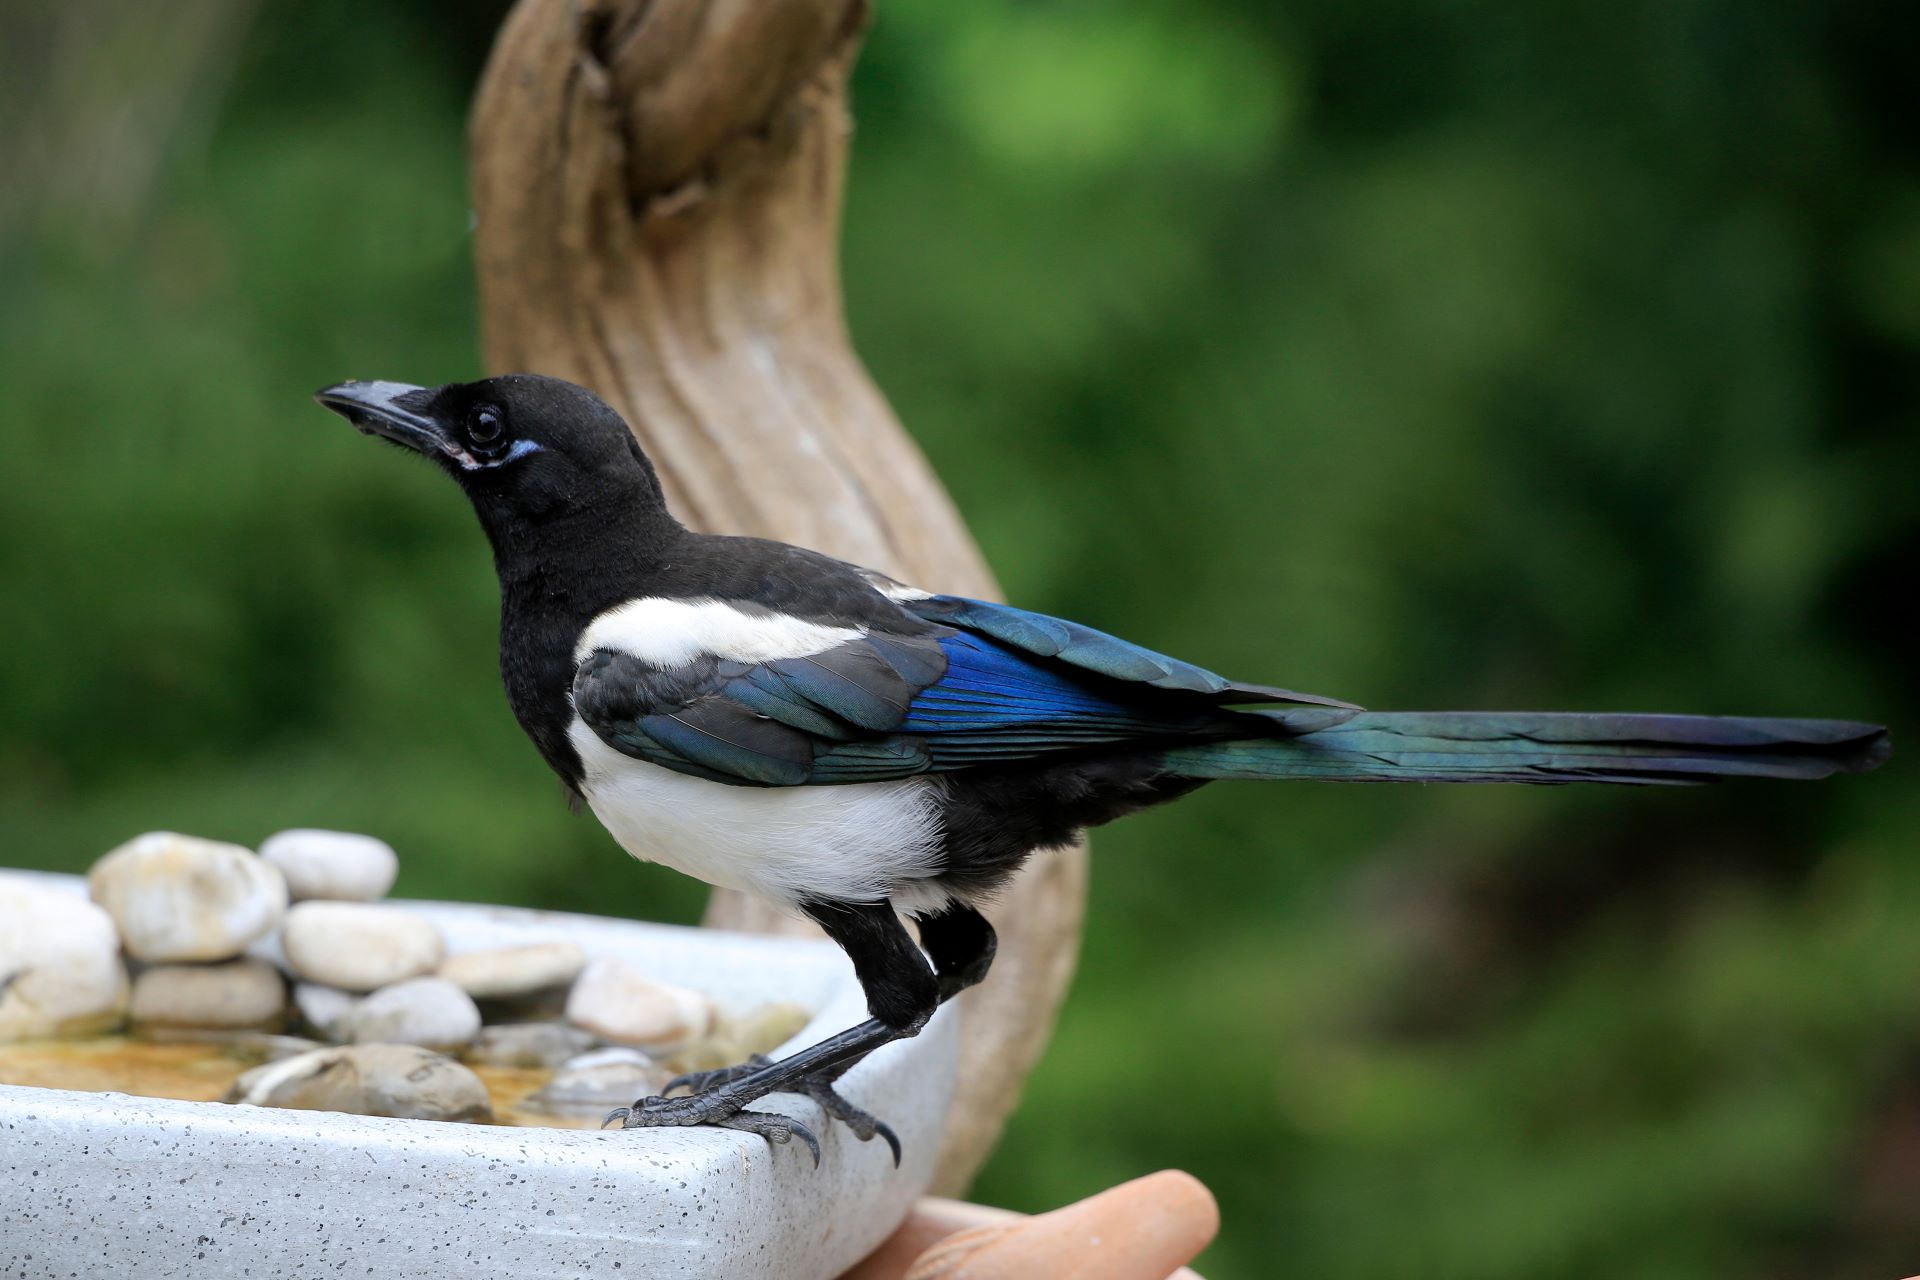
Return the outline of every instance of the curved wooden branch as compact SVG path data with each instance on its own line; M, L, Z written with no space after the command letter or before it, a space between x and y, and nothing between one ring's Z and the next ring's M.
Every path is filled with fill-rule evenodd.
M864 0L521 0L505 23L480 86L471 121L472 179L485 358L492 371L539 371L590 385L624 412L659 468L677 513L697 527L783 538L946 591L992 597L996 585L946 494L855 356L845 329L836 250L848 131L846 80L867 17ZM994 912L1002 943L993 979L968 995L961 1084L942 1154L939 1189L958 1193L985 1158L1045 1041L1073 970L1085 893L1085 849L1035 860ZM767 931L795 924L732 893L716 893L708 923Z

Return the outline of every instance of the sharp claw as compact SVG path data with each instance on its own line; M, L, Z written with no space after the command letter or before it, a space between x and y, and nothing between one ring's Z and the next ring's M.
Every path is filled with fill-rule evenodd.
M803 1092L820 1106L830 1117L840 1120L862 1142L870 1141L876 1136L883 1137L891 1151L894 1165L898 1169L902 1159L902 1146L896 1134L887 1124L854 1105L837 1092L831 1079L816 1077L805 1084Z
M897 1136L890 1126L882 1121L874 1120L874 1130L877 1135L884 1139L891 1150L894 1167L899 1168L902 1158L902 1146Z
M753 1110L743 1110L728 1117L714 1121L717 1126L755 1134L774 1145L786 1145L796 1137L809 1149L815 1169L819 1167L821 1151L817 1138L806 1125L783 1114Z
M803 1141L810 1151L814 1168L818 1170L821 1160L821 1149L818 1140L808 1127L797 1121L789 1120L788 1124L792 1135L797 1136Z
M658 1125L712 1125L756 1134L772 1145L785 1145L797 1136L808 1149L815 1169L820 1166L823 1149L810 1127L782 1114L742 1108L738 1103L709 1096L771 1064L765 1056L757 1055L739 1066L687 1073L672 1078L660 1094L611 1111L603 1122L603 1127L617 1120L627 1127L652 1127ZM877 1135L887 1143L896 1169L902 1164L902 1145L892 1128L849 1103L832 1087L844 1069L800 1080L781 1092L796 1092L813 1099L831 1119L842 1120L863 1143ZM691 1089L691 1097L668 1099L665 1095L681 1088Z

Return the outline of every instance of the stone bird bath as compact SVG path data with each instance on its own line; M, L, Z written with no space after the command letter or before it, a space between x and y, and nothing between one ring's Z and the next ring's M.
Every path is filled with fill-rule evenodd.
M609 1131L444 1123L0 1084L0 1273L10 1276L267 1277L362 1275L431 1278L462 1276L668 1278L825 1280L838 1275L884 1240L930 1183L955 1078L958 1019L949 1007L918 1038L884 1048L845 1077L847 1095L894 1125L905 1151L897 1171L883 1142L860 1143L807 1100L782 1094L769 1102L818 1133L824 1150L817 1170L799 1142L775 1149L753 1135L709 1130ZM663 979L705 991L725 1010L790 999L815 1012L788 1047L803 1045L864 1018L864 997L843 954L829 943L663 926L595 917L448 903L409 903L437 923L454 951L566 937L595 955L621 956ZM82 879L36 875L36 882L85 894Z

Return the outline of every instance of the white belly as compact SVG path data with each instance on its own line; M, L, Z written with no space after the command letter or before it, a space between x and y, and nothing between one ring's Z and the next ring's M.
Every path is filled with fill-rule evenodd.
M728 785L682 774L618 753L576 718L569 735L583 765L582 793L600 821L631 855L672 867L712 885L741 890L790 911L804 899L869 902L891 898L905 910L937 907L948 895L925 882L939 871L941 835L935 782L923 779L817 787L749 787Z

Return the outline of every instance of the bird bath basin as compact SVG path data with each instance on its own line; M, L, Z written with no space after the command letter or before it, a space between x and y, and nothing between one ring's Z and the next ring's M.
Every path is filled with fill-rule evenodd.
M695 1129L612 1131L543 1127L505 1107L516 1123L483 1125L382 1118L0 1083L0 1275L120 1275L147 1278L330 1275L676 1278L835 1277L891 1232L930 1180L954 1080L958 1018L943 1009L918 1038L884 1048L843 1078L847 1096L892 1123L905 1149L897 1171L883 1142L861 1143L800 1096L776 1095L764 1103L810 1125L824 1148L817 1171L799 1142L774 1149L752 1134ZM845 957L830 944L518 909L446 903L408 903L435 922L456 951L564 938L708 994L724 1010L792 1000L815 1014L779 1055L864 1019L865 1000ZM102 1087L100 1050L74 1043L72 1082ZM40 1053L45 1046L0 1046L0 1080ZM84 880L47 876L34 879L84 895Z

